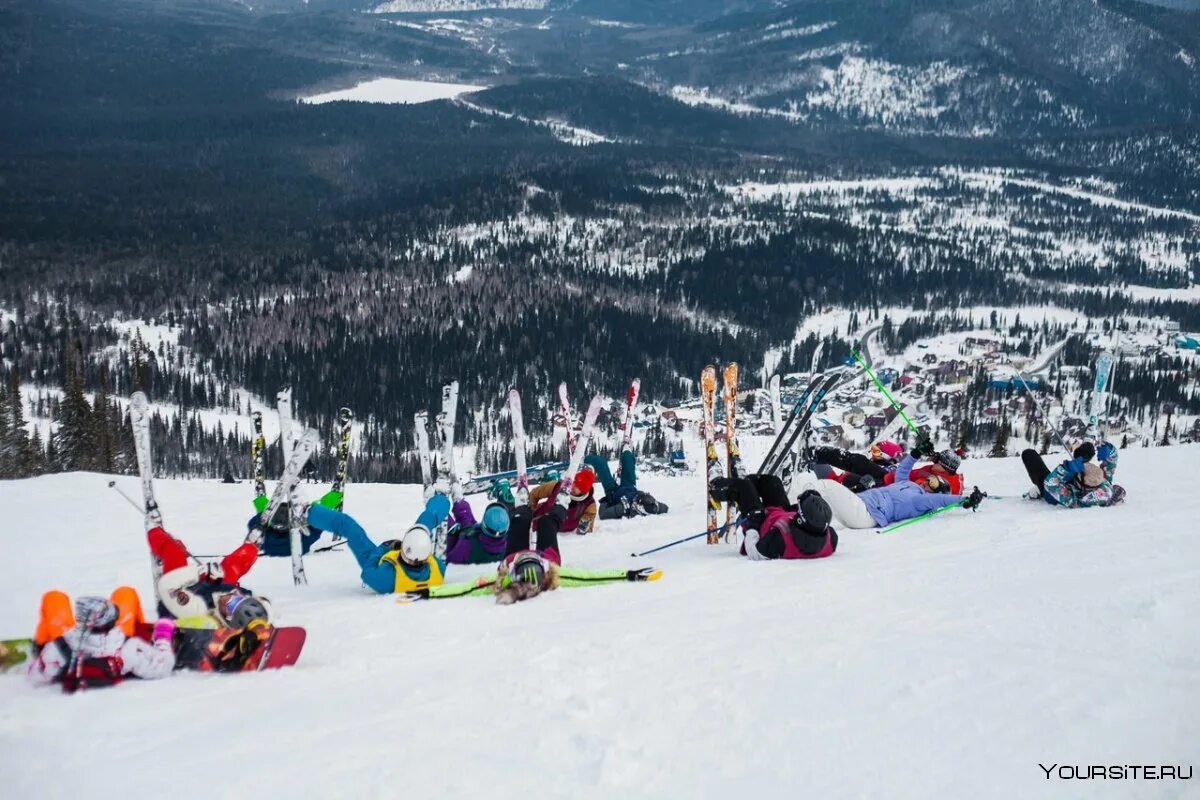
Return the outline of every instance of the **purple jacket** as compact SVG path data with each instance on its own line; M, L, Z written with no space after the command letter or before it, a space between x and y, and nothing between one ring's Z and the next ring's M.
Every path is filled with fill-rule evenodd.
M916 460L910 455L906 455L896 469L894 482L889 485L866 490L858 494L871 516L879 526L883 527L912 518L945 506L961 503L965 499L962 495L929 493L908 478Z
M450 517L452 527L447 536L446 562L457 564L488 563L499 561L504 557L508 538L483 535L469 504L465 499L459 499L452 507Z

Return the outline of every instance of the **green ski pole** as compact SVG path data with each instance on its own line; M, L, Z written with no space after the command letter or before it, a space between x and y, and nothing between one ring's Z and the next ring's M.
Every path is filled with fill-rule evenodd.
M883 385L863 359L857 349L853 349L851 353L880 390L897 411L914 433L920 434L918 427L914 424L891 394Z
M904 521L877 532L880 534L887 534L909 525L916 523L951 509L963 507L961 502L955 504L944 506L916 517Z

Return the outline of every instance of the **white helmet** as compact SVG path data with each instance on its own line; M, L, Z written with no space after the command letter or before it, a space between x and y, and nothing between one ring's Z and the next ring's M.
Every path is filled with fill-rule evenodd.
M400 542L400 553L402 560L411 565L417 565L424 564L433 553L432 540L429 529L423 525L413 525L403 536Z

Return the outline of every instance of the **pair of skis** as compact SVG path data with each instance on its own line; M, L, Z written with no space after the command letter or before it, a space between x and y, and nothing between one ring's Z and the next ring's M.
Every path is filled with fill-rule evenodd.
M146 395L139 391L131 396L130 411L145 515L144 526L146 530L163 526L163 518L156 499L153 482L153 467L150 436L149 404ZM281 479L260 517L260 526L251 531L246 540L259 543L262 533L261 526L273 517L282 503L293 497L303 469L317 446L317 433L311 430L306 432L292 452ZM296 583L306 583L302 561L298 556L298 546L293 553L293 573ZM294 502L290 507L294 529L297 521L302 525L306 525L304 509ZM151 553L151 574L155 588L162 575L161 562Z
M435 461L429 434L429 414L423 410L414 414L414 438L420 465L424 496L428 498L438 492L453 496L458 477L453 454L459 386L457 380L443 386L441 410L436 417L436 426L439 457ZM439 558L444 558L449 530L449 517L433 531L434 553Z
M833 391L847 378L847 371L841 367L827 373L815 376L793 406L787 419L759 468L759 473L777 475L787 484L796 466L796 455L797 443L807 434L812 418L829 392Z
M719 516L721 504L712 495L711 484L714 479L722 476L722 471L716 445L715 405L717 389L717 371L715 366L709 365L701 372L701 386L703 417L701 428L705 446L706 469L705 474L707 544L719 543L721 528ZM736 403L739 375L738 363L731 363L724 368L723 398L725 409L725 428L726 462L723 476L733 478L740 476L742 471L736 439ZM728 530L733 517L732 503L726 506L726 524L723 529Z

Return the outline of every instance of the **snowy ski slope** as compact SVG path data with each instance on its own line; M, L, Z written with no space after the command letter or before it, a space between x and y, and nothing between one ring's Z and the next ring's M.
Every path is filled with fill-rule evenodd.
M1131 493L1124 507L1070 512L1019 499L1027 484L1018 459L967 461L967 480L1008 499L986 502L977 515L957 510L889 536L845 530L837 556L823 561L754 563L700 540L639 560L629 554L696 531L703 520L701 478L646 477L645 486L673 506L669 516L601 524L594 535L562 542L566 561L588 567L655 564L666 572L658 583L563 590L511 608L472 598L406 606L361 590L350 554L339 552L306 558L309 587L293 587L287 558L261 561L246 582L274 600L282 623L306 625L310 640L297 669L226 677L188 674L69 697L54 689L32 689L19 675L0 676L0 767L8 798L202 797L209 798L391 797L696 798L756 797L1184 797L1190 781L1048 781L1038 764L1195 764L1200 733L1200 622L1199 496L1186 485L1200 462L1200 445L1126 451L1117 478ZM6 553L0 561L0 631L11 637L31 632L40 593L53 586L80 595L131 582L149 599L149 572L137 514L96 475L79 473L0 483ZM242 541L252 488L197 481L161 481L159 495L168 525L199 553L217 553ZM380 540L416 514L419 486L350 485L346 506ZM763 441L746 445L748 464L757 464ZM485 569L451 567L453 581Z

